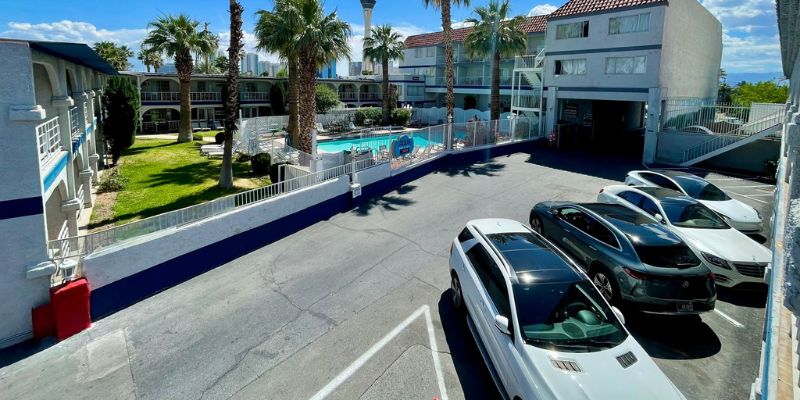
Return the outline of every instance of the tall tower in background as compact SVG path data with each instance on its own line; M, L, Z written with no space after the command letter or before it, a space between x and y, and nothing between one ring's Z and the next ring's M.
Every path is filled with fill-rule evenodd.
M371 32L371 19L373 10L377 0L361 0L363 10L364 18L364 30L365 28L364 37L365 39L369 37ZM367 69L371 70L374 75L375 72L375 63L371 60L367 60L365 56L363 58L362 70ZM363 50L363 43L362 48Z

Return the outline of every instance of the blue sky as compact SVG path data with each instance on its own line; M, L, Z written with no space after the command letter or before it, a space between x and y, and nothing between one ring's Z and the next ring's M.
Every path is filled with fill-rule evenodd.
M183 12L200 21L209 22L211 30L220 34L225 49L228 27L227 0L135 0L129 1L107 0L0 0L0 37L72 41L90 43L102 40L112 40L137 49L146 32L147 22L159 15ZM780 50L777 35L774 0L700 0L723 24L723 39L724 45L723 66L734 78L746 73L754 73L767 78L780 76ZM438 12L422 7L422 0L378 0L373 15L373 24L390 23L405 35L417 34L442 29ZM325 0L325 8L330 11L337 10L341 18L351 23L354 35L351 40L355 60L361 60L360 43L363 33L363 18L359 0ZM244 24L246 48L252 51L255 43L252 33L255 10L272 8L272 1L241 0L245 10ZM513 14L547 13L564 4L566 0L535 1L531 0L512 0ZM453 21L460 21L470 16L471 10L461 7L453 9ZM489 0L472 0L472 6L487 4ZM262 59L277 59L275 55L261 54ZM340 74L345 63L340 62Z

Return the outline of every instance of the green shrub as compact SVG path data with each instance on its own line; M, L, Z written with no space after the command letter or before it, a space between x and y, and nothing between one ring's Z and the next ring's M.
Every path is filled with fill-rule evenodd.
M193 141L203 141L204 139L202 135L198 134L194 134L192 135Z
M118 168L112 168L103 175L100 180L97 191L99 193L117 192L123 190L127 184L129 180L125 177L120 174Z
M403 108L397 108L392 111L391 120L391 125L404 126L408 125L411 119L412 113L411 109Z
M251 167L254 174L258 176L263 176L270 172L270 168L271 158L268 153L260 153L250 158Z
M234 156L235 161L238 162L243 163L248 162L251 160L251 156L247 154L243 153L235 153Z
M292 163L286 162L278 162L280 163L276 163L269 166L269 176L272 183L276 183L279 182L279 175L278 177L279 167L282 165L287 165Z
M365 125L365 120L369 119L372 124L380 123L382 116L382 109L375 107L367 107L363 108L358 108L355 112L355 120L356 124L361 126Z
M140 127L139 121L141 104L137 85L132 80L125 76L111 76L108 81L101 99L103 105L104 117L101 122L103 135L108 143L114 164L118 160L123 150L128 148L135 142L135 135Z
M315 95L315 105L316 113L320 114L324 114L328 112L339 105L340 101L337 93L333 89L326 85L317 85Z

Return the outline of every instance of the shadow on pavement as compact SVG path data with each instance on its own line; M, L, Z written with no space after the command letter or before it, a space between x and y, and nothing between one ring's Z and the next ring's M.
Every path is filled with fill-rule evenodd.
M620 182L624 181L627 172L632 170L645 169L641 162L641 155L637 156L594 154L586 151L576 150L559 150L543 147L537 147L526 162L550 168L563 170Z
M735 289L731 288L717 287L717 300L743 307L758 308L765 309L768 293L768 289L767 285L754 285L747 289Z
M451 177L458 175L466 177L470 177L474 175L489 176L489 177L496 176L498 172L502 171L506 166L505 164L490 162L485 163L479 163L457 167L452 167L446 170L446 174Z
M403 197L405 195L416 189L416 185L403 185L396 190L380 197L373 198L357 207L354 211L360 216L368 216L373 209L378 208L382 211L395 211L402 207L410 206L415 203L413 200Z
M466 316L457 312L454 308L451 299L451 290L443 292L438 303L439 314L442 326L460 384L464 393L465 399L490 399L501 398L476 345L466 322Z
M0 350L0 368L3 368L34 355L53 346L58 343L55 337L49 337L39 340L29 340L7 348Z
M663 359L696 359L709 357L720 352L722 343L716 333L696 315L678 316L654 315L630 311L626 311L626 326L651 357Z

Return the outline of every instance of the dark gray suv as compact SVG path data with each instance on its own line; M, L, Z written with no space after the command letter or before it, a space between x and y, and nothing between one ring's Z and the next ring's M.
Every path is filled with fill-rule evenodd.
M535 205L530 214L530 224L533 229L550 239L569 254L584 268L600 291L612 304L634 303L641 311L672 314L699 313L714 310L716 291L713 274L684 242L656 220L619 205L590 203L582 204L563 202L543 202Z

